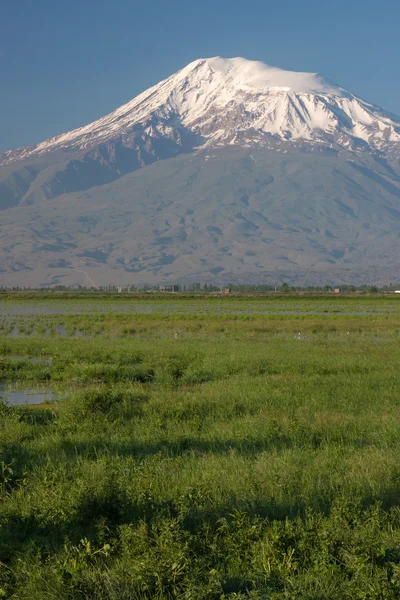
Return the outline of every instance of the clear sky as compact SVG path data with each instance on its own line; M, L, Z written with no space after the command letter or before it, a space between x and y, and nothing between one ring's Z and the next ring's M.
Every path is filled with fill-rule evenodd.
M291 70L320 72L361 97L400 115L400 0L68 0L0 0L0 59L1 81L0 106L0 151L34 143L88 123L102 116L197 58L219 55L225 57L242 56Z

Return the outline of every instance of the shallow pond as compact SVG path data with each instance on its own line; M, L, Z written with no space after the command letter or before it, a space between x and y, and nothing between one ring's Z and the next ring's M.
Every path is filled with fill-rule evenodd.
M14 387L14 384L6 383L0 385L0 397L7 406L13 406L31 404L40 404L54 402L58 397L55 392L45 387L32 387L20 388Z

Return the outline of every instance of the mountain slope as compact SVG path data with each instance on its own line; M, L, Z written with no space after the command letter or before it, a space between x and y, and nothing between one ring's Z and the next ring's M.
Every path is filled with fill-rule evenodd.
M27 148L0 154L0 284L97 283L198 279L220 282L228 280L274 280L282 275L298 282L326 273L342 282L347 277L360 281L395 276L400 222L400 119L360 99L318 74L289 72L241 58L229 59L214 58L197 60L107 116L87 126Z
M199 280L220 283L228 280L273 282L285 278L298 283L325 280L369 282L373 272L383 281L397 270L400 229L400 178L382 161L365 154L362 160L349 152L290 150L284 153L273 150L226 147L165 160L127 175L112 183L85 192L61 196L44 204L4 211L0 229L2 244L1 263L5 270L0 279L13 283L22 278L32 284L37 277L48 284L67 283L95 284Z
M296 144L308 143L352 150L356 152L376 150L398 156L400 152L400 120L376 107L365 102L317 74L290 72L240 58L230 59L213 58L197 60L110 114L89 125L30 147L4 153L0 158L0 209L19 204L28 204L65 193L83 190L112 181L125 174L162 159L193 151L195 147L234 144L244 146L273 148L276 140L284 140Z

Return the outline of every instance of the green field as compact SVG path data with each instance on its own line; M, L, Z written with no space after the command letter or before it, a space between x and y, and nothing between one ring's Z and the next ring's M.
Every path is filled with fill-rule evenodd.
M0 598L35 600L243 599L264 600L398 600L400 596L400 297L380 296L163 297L77 298L4 297L0 299L0 393L6 403L0 403ZM52 395L48 404L10 405L12 393L28 393L34 389Z

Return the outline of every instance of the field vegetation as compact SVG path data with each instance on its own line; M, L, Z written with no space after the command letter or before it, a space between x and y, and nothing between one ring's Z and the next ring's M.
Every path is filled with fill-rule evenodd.
M398 600L400 596L400 299L392 297L292 298L137 298L116 300L12 298L0 300L0 392L6 402L0 404L0 598L60 600L171 600L268 600ZM25 389L38 386L54 392L58 399L46 405L9 406L6 387Z

